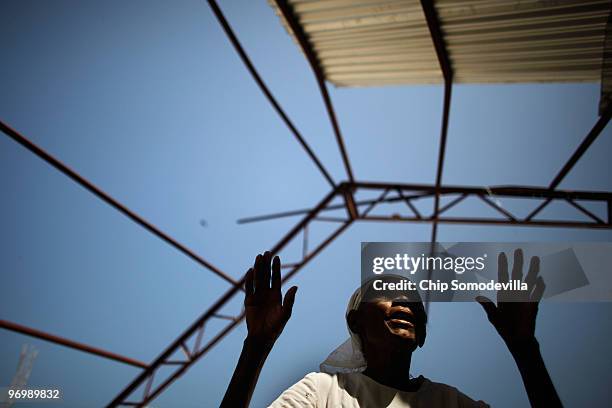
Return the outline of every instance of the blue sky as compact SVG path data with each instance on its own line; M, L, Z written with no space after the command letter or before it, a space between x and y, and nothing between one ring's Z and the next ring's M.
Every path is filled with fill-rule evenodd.
M252 261L254 255L274 245L298 219L237 226L237 218L315 205L330 189L250 78L205 2L123 1L0 2L0 117L119 200L237 279ZM0 252L1 256L0 317L149 362L228 288L226 283L139 227L8 138L0 137ZM597 119L599 84L457 85L454 90L443 183L476 185L521 184L547 186ZM317 366L346 336L343 314L348 298L359 282L360 241L425 241L431 236L427 225L357 223L291 281L300 287L292 318L264 368L251 406L265 406L287 387ZM434 183L442 102L442 86L405 86L361 89L330 89L357 180ZM414 372L456 386L471 396L503 408L528 404L512 359L477 304L433 304L427 343L414 359ZM336 180L345 179L338 149L312 74L306 62L265 1L221 1L221 7L270 88ZM602 406L611 398L610 304L545 304L540 309L538 333L547 365L566 405ZM22 343L34 344L40 351L30 378L32 385L61 387L66 407L99 406L109 402L139 370L6 331L0 331L0 386L11 382ZM218 405L237 359L245 332L243 324L151 404L158 407ZM612 234L607 231L441 225L439 241L610 241ZM559 188L612 191L611 129L607 127ZM567 216L576 212L559 205L548 208L546 216ZM465 211L485 211L468 202ZM227 312L238 311L239 300L231 305Z

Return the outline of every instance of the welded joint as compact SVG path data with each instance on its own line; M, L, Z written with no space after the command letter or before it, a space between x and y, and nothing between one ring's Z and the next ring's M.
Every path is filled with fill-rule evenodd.
M342 193L343 198L344 198L347 211L348 215L352 221L359 218L359 213L357 207L355 203L353 193L349 190L344 190Z

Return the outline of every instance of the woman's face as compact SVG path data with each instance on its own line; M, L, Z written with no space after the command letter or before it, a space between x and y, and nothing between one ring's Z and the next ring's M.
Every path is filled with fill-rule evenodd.
M404 349L412 351L420 344L421 336L424 336L423 330L425 322L421 312L422 307L421 303L410 302L408 298L403 296L393 298L381 296L381 297L372 298L361 304L356 314L353 318L356 331L360 336L366 350L378 350L382 352L388 352L392 350Z

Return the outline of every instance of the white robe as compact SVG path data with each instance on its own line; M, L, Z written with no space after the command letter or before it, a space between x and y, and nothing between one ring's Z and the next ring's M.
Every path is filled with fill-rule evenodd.
M324 373L310 373L301 380L285 391L269 406L273 408L407 408L482 408L489 407L485 402L473 400L452 386L434 382L424 378L419 390L415 392L402 391L380 384L361 372L328 374Z

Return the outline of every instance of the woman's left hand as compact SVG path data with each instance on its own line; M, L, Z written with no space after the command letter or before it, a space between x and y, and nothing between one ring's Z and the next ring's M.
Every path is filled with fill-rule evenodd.
M512 349L535 339L535 328L539 302L545 290L545 285L542 277L538 276L539 270L539 257L533 256L530 262L529 270L524 280L527 285L527 291L502 290L497 293L497 305L484 296L479 296L475 299L483 306L488 318L511 351ZM503 283L512 280L523 281L523 253L522 249L517 249L514 254L513 268L510 278L508 274L508 262L505 253L500 253L498 259L498 281Z

